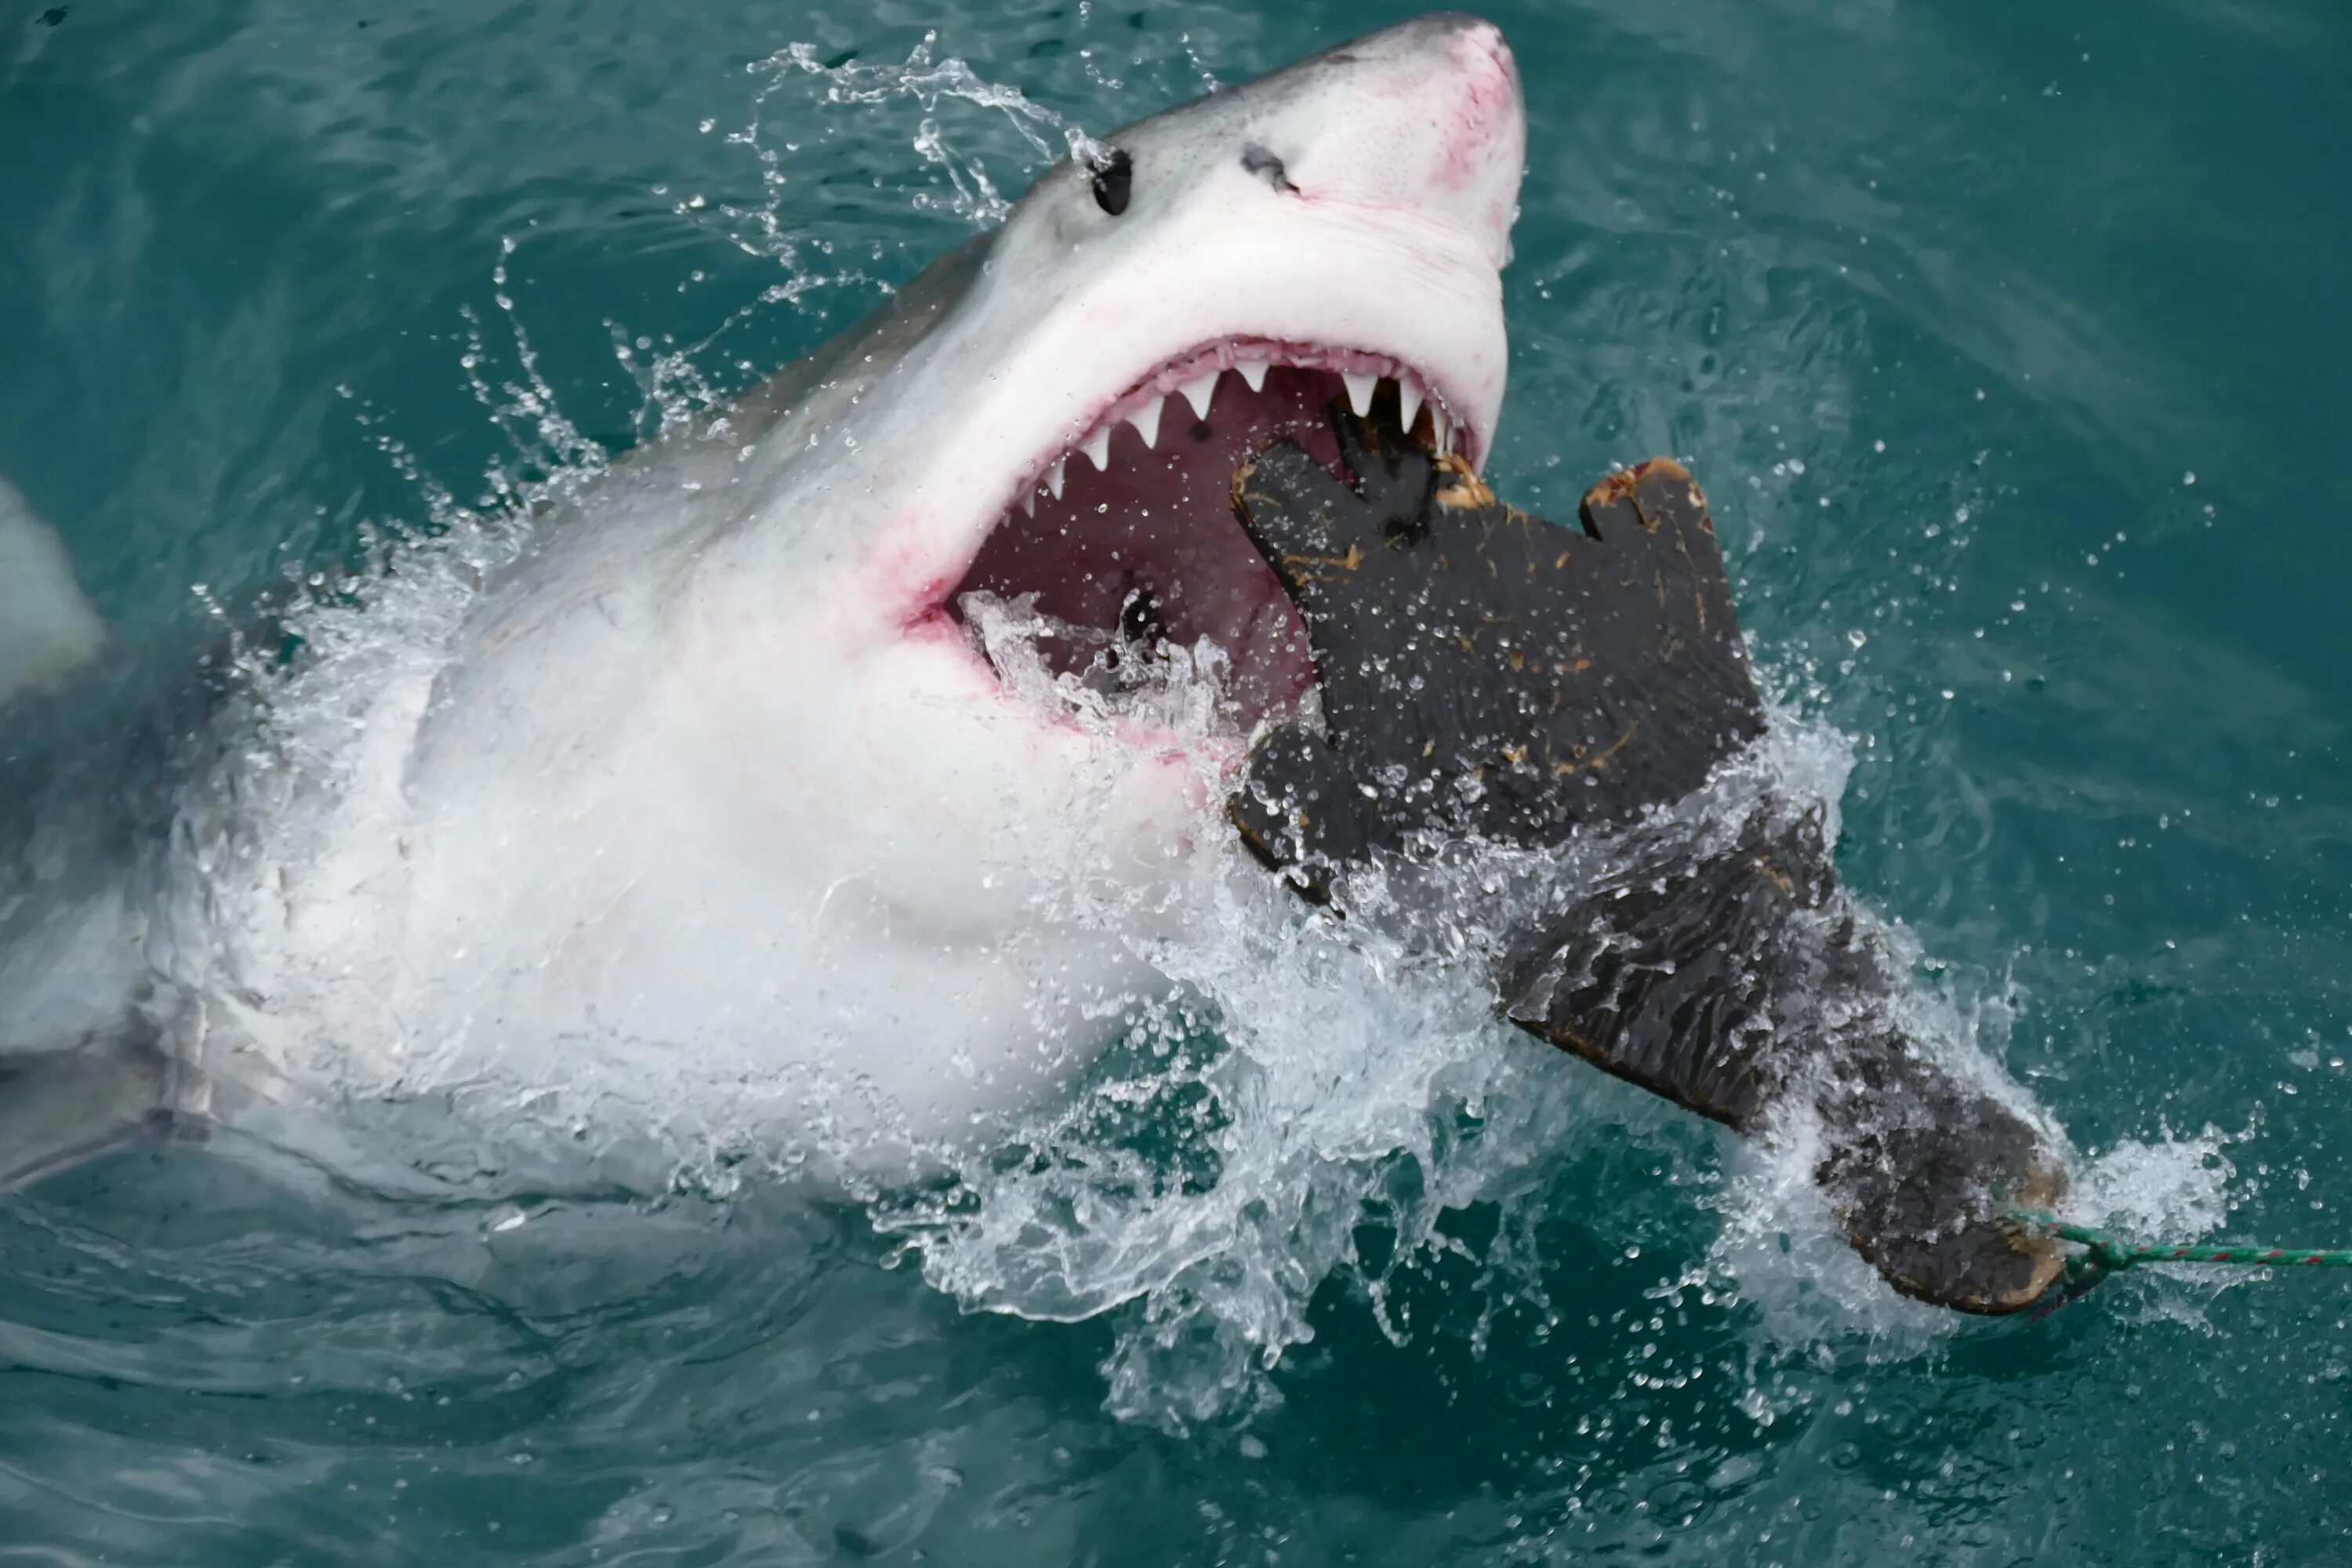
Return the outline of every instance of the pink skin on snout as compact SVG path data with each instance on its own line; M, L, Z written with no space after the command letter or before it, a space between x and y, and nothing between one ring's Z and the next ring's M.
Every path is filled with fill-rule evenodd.
M1458 63L1456 96L1431 180L1438 188L1454 192L1464 189L1491 170L1498 142L1517 122L1519 89L1514 60L1497 28L1484 24L1458 34L1452 46Z

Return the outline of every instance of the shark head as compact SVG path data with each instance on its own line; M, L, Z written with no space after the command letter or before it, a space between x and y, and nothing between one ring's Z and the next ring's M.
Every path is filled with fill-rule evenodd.
M1325 412L1335 399L1391 396L1431 444L1480 457L1501 406L1507 355L1499 292L1525 142L1516 69L1496 27L1470 16L1438 16L1403 25L1118 132L1087 160L1063 164L1036 184L983 250L950 264L966 287L904 373L957 391L950 405L925 408L929 458L902 476L899 505L873 542L870 580L913 631L961 650L964 595L1023 596L1062 628L1042 649L1052 666L1081 667L1123 632L1187 647L1207 637L1229 658L1231 713L1241 728L1297 701L1314 678L1295 612L1231 517L1230 475L1269 439L1288 435L1336 461Z
M825 555L845 640L899 664L908 688L970 698L969 722L1036 731L1021 743L1047 746L1069 726L1007 691L968 626L972 595L1025 604L1049 622L1037 649L1049 669L1085 674L1131 644L1216 647L1226 663L1224 716L1236 734L1296 707L1315 678L1297 612L1231 512L1231 474L1272 438L1289 436L1336 463L1327 412L1336 400L1392 399L1423 441L1478 462L1498 418L1507 360L1499 292L1524 152L1524 118L1513 58L1491 23L1451 13L1409 22L1126 128L1037 182L1003 226L935 265L863 339L838 348L783 441L780 481L711 574L751 587L739 626L761 620L765 563ZM1138 744L1162 751L1199 738L1138 732Z
M1118 998L1155 985L1136 943L1064 908L1075 882L1147 892L1192 857L1255 726L1308 701L1315 673L1296 610L1232 512L1230 478L1245 456L1286 435L1334 459L1328 413L1335 400L1395 399L1422 440L1480 458L1504 395L1507 347L1499 298L1526 134L1516 67L1496 27L1445 14L1399 26L1128 127L1037 181L1003 225L935 264L870 322L742 400L717 434L626 464L478 609L428 701L403 780L410 893L384 986L440 1037L492 1026L514 1037L743 1042L862 1080L910 1131L934 1134L1021 1097L1112 1029ZM1223 666L1207 721L1188 724L1066 701L1116 665L1171 650ZM978 623L991 604L1032 617L1022 679Z

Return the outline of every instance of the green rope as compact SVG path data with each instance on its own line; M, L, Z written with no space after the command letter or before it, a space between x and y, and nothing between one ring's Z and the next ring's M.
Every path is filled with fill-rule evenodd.
M2352 1249L2313 1249L2219 1245L2131 1245L2097 1227L2064 1222L2044 1212L2021 1211L2006 1216L2010 1221L2084 1247L2087 1253L2071 1261L2069 1273L2078 1280L2068 1299L2110 1274L2144 1264L2168 1262L2206 1263L2247 1266L2295 1266L2352 1268Z

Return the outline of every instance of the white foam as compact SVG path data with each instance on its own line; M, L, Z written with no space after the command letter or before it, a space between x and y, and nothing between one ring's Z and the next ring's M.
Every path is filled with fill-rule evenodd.
M2134 1242L2194 1241L2224 1225L2229 1214L2229 1186L2237 1173L2222 1151L2234 1139L2210 1125L2194 1136L2181 1137L2166 1129L2154 1142L2126 1140L2076 1167L2074 1194L2065 1217L2112 1230Z

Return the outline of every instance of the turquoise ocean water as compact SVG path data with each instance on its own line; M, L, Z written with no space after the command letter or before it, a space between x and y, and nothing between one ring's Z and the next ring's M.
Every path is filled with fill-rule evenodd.
M1339 1185L1341 1247L1296 1243L1295 1324L1264 1339L1228 1308L1170 1319L1166 1294L1047 1321L918 1247L893 1213L750 1183L527 1194L394 1193L251 1151L123 1154L0 1203L0 1563L2333 1563L2352 1552L2352 1288L2340 1274L2126 1276L2042 1322L1949 1323L1891 1308L1774 1231L1730 1142L1573 1065L1498 1039L1518 1093ZM1532 134L1509 295L1513 382L1490 472L1503 491L1559 517L1612 461L1681 453L1711 493L1756 652L1795 712L1851 740L1841 866L1931 957L1922 975L2067 1129L2119 1218L2178 1232L2352 1246L2352 13L2326 2L2057 5L1853 0L1629 0L1492 7L1520 56ZM574 434L617 450L639 436L649 398L736 389L858 316L1044 166L1013 115L869 68L950 58L1096 132L1409 14L1392 6L638 5L0 0L0 468L64 533L84 582L152 682L296 577L367 560L371 539L430 534L500 473L541 472Z

